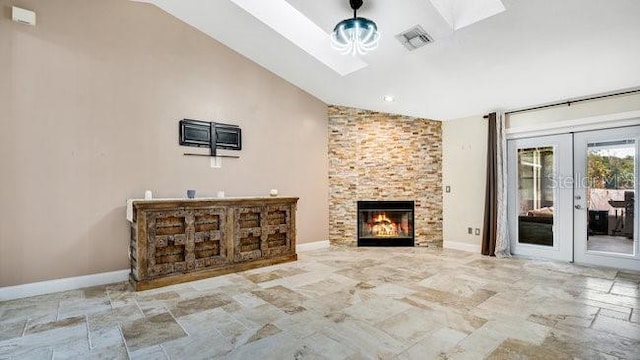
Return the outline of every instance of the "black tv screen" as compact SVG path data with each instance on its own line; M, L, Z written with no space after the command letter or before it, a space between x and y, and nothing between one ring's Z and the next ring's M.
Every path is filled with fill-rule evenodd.
M223 149L241 150L241 129L236 126L216 123L214 129L215 127L216 142L216 146Z
M179 141L180 145L199 147L211 147L211 141L212 129L215 136L215 148L234 150L241 150L241 129L237 126L233 125L209 122L188 119L180 120L180 136Z
M211 123L202 121L185 119L180 121L180 145L202 147L210 147L211 131Z

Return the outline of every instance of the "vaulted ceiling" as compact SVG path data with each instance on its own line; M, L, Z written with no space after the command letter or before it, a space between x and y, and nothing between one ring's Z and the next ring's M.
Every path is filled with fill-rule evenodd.
M445 0L366 0L357 14L375 21L383 35L379 48L364 56L337 55L330 45L329 35L336 23L353 15L348 0L142 0L154 4L327 103L442 120L480 114L499 109L506 110L626 89L640 87L640 0L501 0L506 10L455 30L451 20L456 11L448 14L441 10ZM416 25L421 25L433 39L433 43L409 52L394 36ZM384 95L393 95L395 102L383 102ZM449 0L461 6L473 1Z

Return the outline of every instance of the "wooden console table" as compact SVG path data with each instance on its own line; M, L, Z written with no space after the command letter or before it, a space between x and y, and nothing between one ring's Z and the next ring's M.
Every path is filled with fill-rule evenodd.
M259 197L255 198L136 200L130 201L131 219L130 261L131 265L130 280L136 290L143 290L281 263L296 260L297 255L295 251L296 237L295 216L298 197Z

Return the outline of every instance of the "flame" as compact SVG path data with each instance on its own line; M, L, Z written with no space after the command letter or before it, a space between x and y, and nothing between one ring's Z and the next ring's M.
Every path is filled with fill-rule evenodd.
M398 225L393 222L388 218L386 214L380 214L373 218L373 224L371 230L372 235L377 236L398 236Z

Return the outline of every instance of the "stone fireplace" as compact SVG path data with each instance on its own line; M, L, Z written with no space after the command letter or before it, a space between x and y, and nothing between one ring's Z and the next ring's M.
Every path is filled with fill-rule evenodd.
M358 201L357 206L358 235L357 242L357 246L414 246L414 201Z
M442 247L442 142L441 123L436 121L338 106L329 106L329 140L328 147L329 169L329 240L332 245L356 246L358 242L358 231L362 230L358 221L358 201L382 201L413 200L414 206L413 233L415 246Z

